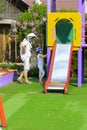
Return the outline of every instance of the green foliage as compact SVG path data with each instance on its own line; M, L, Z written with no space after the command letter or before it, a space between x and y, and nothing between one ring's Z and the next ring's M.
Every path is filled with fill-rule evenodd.
M28 73L29 77L39 77L39 70L37 66L32 68L31 68ZM46 77L46 65L44 64L45 75Z
M26 22L31 21L33 20L33 15L31 11L30 9L30 11L26 11L19 16L18 19L19 22L28 21Z
M0 2L0 15L4 10L4 3L2 2Z
M19 43L26 37L28 33L32 32L36 34L38 38L38 45L40 45L42 41L41 42L41 38L43 41L42 37L44 37L46 35L44 29L42 29L47 27L42 25L46 25L42 23L46 23L46 13L47 15L46 10L46 5L42 4L41 5L35 4L34 7L33 7L27 11L23 13L19 16L17 21L15 25L12 25L12 27L9 32L9 37L14 38L16 38L17 42L18 43ZM45 40L44 43L46 43Z
M9 67L10 69L9 64L0 64L0 68L7 69L8 68L9 70Z
M21 13L23 14L19 16L18 19L19 22L28 21L26 22L33 21L34 21L35 18L37 18L35 19L41 21L44 16L45 18L47 13L46 12L46 6L44 4L40 4L42 5L35 4L32 8L27 11L23 13ZM38 14L35 14L36 13Z
M1 56L0 54L0 62L2 62L3 58L2 54Z
M85 15L85 20L87 20L87 15Z
M4 64L0 64L0 68L7 69L13 69L18 70L19 74L23 69L23 65L12 64L8 63L2 63Z
M57 10L57 12L77 12L79 10L71 9L66 9L62 8L64 9Z
M18 75L19 74L23 71L23 65L14 64L10 64L6 63L4 64L0 64L0 68L2 68L6 70L7 69L14 69L18 71ZM38 77L39 75L39 71L37 66L32 68L31 68L28 73L29 77ZM44 67L45 69L46 71L46 66Z
M78 67L78 52L76 51L73 52L73 56L72 59L73 57L72 61L72 65L71 76L73 77L77 77L77 73L78 69L77 71Z
M43 4L40 5L36 4L35 5L32 9L32 12L37 12L38 14L37 19L41 21L43 17L46 17L47 13L46 14L47 10L46 12L46 6Z
M31 68L28 73L29 77L38 77L39 75L39 71L37 67L38 66Z

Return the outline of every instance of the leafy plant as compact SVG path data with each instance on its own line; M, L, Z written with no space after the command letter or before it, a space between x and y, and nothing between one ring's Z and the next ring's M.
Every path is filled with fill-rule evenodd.
M23 65L14 64L6 63L2 63L4 64L0 64L0 68L5 69L5 70L8 69L13 69L18 71L18 75L19 74L23 71ZM34 67L32 67L29 71L28 73L29 77L38 77L39 73L38 67L36 66ZM44 65L44 69L46 70L46 65Z
M22 41L27 35L28 33L33 32L38 36L41 37L40 34L43 33L45 33L41 31L43 27L42 25L45 21L46 23L46 6L42 4L41 5L35 4L34 7L23 13L19 16L17 21L16 24L13 24L12 27L9 32L9 37L13 38L17 38L16 39L18 43Z
M3 2L0 2L0 14L4 11L4 7L5 7Z

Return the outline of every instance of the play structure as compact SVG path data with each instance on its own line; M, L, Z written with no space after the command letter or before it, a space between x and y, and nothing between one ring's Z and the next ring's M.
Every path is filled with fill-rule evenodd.
M6 119L3 106L1 94L0 96L0 122L1 120L0 125L1 123L0 130L1 130L1 129L6 127L7 125Z
M16 70L9 69L9 70L0 69L0 87L2 87L18 79L17 78L18 75ZM0 96L0 118L1 124L0 122L1 126L0 124L0 130L1 130L7 126L7 124L6 120L3 106L1 94Z
M10 70L3 70L5 71L1 70L0 71L0 87L2 87L12 82L17 80L17 77L18 75L16 70L8 69Z
M68 86L70 78L70 72L72 63L72 59L73 51L77 51L78 53L78 81L77 86L80 87L84 81L84 49L87 48L87 44L85 44L85 0L78 0L78 11L76 12L56 12L56 0L47 0L47 18L48 16L47 25L47 71L48 75L47 80L45 84L44 91L46 93L50 90L61 90L65 93L67 93ZM65 2L66 5L67 0Z

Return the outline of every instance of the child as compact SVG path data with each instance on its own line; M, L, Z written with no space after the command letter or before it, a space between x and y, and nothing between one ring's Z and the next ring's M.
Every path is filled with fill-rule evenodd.
M43 85L44 84L42 80L45 74L44 67L43 68L44 62L44 57L45 59L47 55L45 54L44 56L42 53L42 48L41 47L37 47L36 49L38 62L39 74L39 83Z

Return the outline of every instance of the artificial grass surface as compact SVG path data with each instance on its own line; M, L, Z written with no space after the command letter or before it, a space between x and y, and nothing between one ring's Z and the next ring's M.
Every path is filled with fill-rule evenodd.
M2 88L0 88L0 92L2 96L3 100L4 108L5 113L7 122L7 128L4 128L4 130L86 130L87 128L87 82L83 84L84 85L80 88L76 87L77 83L71 82L69 86L68 93L69 94L65 95L61 93L52 93L44 94L43 91L43 85L42 87L39 83L38 85L38 78L31 78L29 79L34 82L33 83L32 85L22 84L20 84L17 82L12 83Z

